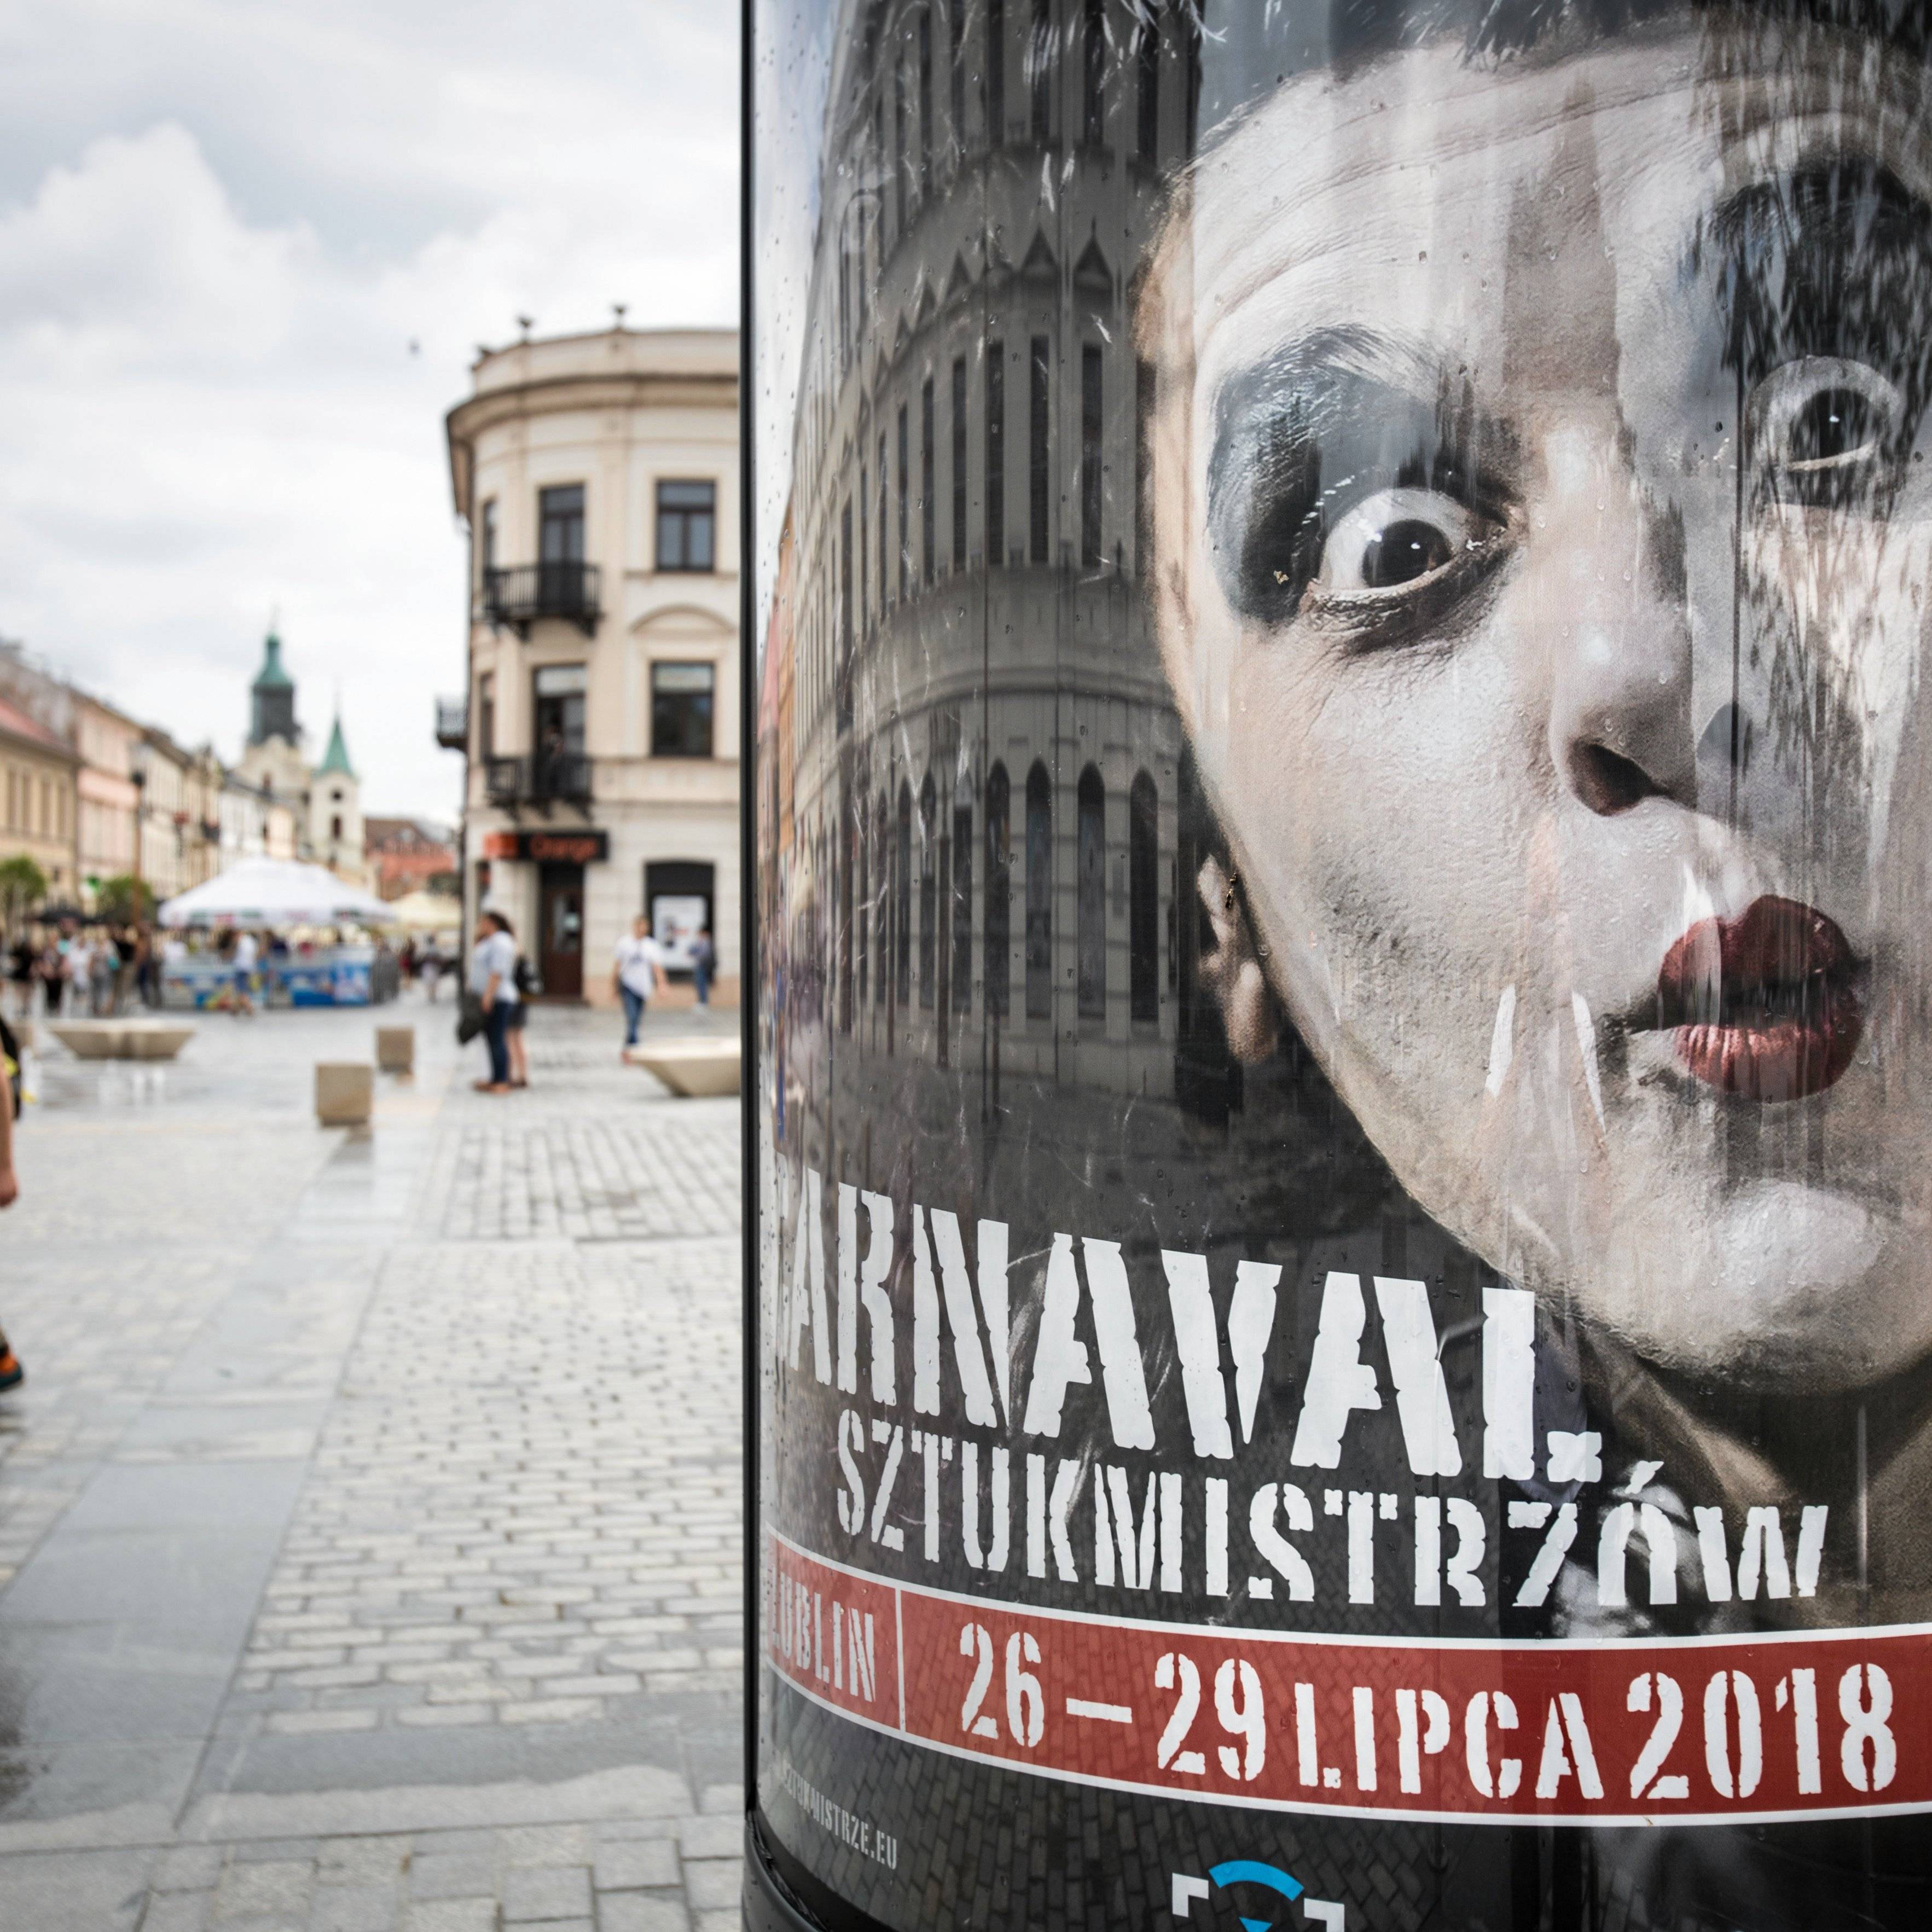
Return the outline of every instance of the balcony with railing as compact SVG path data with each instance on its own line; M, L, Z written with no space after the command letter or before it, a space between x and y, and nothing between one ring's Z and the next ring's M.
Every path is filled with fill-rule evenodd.
M531 806L547 813L553 805L561 803L587 808L592 796L592 761L588 755L578 752L557 752L524 756L491 757L483 762L485 799L490 806L512 808Z
M560 619L577 624L586 637L593 637L601 615L599 569L594 565L574 560L542 562L532 565L490 569L484 573L483 604L484 617L491 625L510 628L526 640L535 622L544 619Z
M466 751L468 745L468 707L466 698L439 698L436 700L436 741L440 748Z

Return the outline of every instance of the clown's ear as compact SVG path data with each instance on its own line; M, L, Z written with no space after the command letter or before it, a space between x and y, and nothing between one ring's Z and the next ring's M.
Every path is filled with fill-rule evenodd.
M1197 886L1215 937L1215 950L1199 962L1200 978L1221 1006L1229 1049L1235 1058L1247 1064L1259 1064L1273 1055L1280 1043L1282 1013L1262 966L1248 910L1238 884L1211 856L1202 865Z

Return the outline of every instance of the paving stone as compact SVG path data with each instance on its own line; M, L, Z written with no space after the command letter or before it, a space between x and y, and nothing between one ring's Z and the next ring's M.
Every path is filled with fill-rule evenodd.
M735 1859L686 1861L684 1868L685 1888L693 1905L697 1908L724 1907L736 1903L742 1880L742 1861Z
M664 1840L644 1840L599 1845L593 1866L593 1882L600 1891L671 1886L680 1882L680 1862L671 1844Z
M598 1932L691 1932L691 1917L682 1895L676 1891L614 1892L600 1898L598 1907Z
M496 1932L499 1921L496 1901L493 1892L485 1894L412 1902L406 1910L400 1922L401 1932Z
M506 1924L589 1916L592 1904L590 1872L584 1867L541 1867L514 1868L504 1875L500 1895L502 1916Z

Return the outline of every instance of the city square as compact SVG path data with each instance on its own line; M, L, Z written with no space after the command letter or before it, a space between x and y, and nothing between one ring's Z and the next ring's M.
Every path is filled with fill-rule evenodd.
M179 1060L160 1066L37 1056L0 1272L0 1318L28 1370L25 1388L0 1403L0 1889L8 1923L37 1928L452 1932L526 1923L622 1932L717 1932L736 1922L742 1811L738 1108L735 1100L676 1100L620 1057L609 1015L543 1008L530 1026L530 1088L507 1101L471 1091L481 1055L456 1048L452 1007L410 998L400 1006L206 1016ZM368 1130L320 1128L309 1105L316 1061L368 1057L374 1019L414 1027L414 1077L382 1076ZM704 1016L654 1013L646 1028L689 1036Z

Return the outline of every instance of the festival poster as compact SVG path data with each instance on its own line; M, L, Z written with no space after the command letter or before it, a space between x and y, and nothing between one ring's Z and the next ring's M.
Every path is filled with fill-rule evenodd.
M790 1901L831 1927L1334 1928L1334 1932L1826 1932L1932 1924L1932 784L1919 741L1931 566L1932 202L1926 9L1865 0L1697 8L1537 0L756 0L752 138L756 892L757 1833Z

